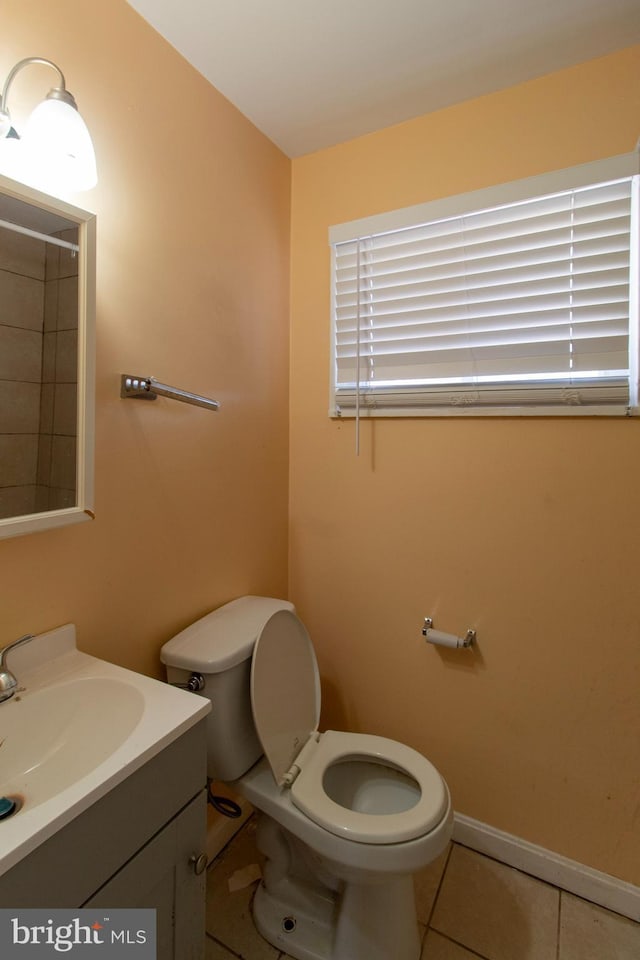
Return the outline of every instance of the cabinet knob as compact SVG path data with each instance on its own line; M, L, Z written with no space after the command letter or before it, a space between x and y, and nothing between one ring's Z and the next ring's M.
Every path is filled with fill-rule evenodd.
M208 859L207 855L203 853L198 856L194 854L190 858L189 863L193 865L194 873L199 876L204 872L208 864Z

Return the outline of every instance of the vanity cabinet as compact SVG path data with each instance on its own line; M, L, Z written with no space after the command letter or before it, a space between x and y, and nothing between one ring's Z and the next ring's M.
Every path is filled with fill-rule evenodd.
M32 908L123 907L144 907L157 909L157 960L202 960L204 953L206 872L196 873L196 861L205 849L206 819L206 761L205 724L202 720L43 843L0 878L0 907ZM10 830L10 819L0 826Z
M203 952L205 920L203 911L206 873L196 874L194 869L195 851L203 850L202 825L206 817L206 791L202 791L198 796L137 853L119 872L82 906L108 909L115 906L146 907L156 909L157 951L158 960L201 960Z

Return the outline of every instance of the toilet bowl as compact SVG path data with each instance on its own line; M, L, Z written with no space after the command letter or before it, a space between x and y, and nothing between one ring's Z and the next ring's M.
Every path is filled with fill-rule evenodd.
M352 841L373 844L395 844L424 835L440 822L446 812L448 795L444 782L433 766L417 752L395 741L383 737L331 731L311 737L298 761L302 766L290 788L293 803L317 824L329 831Z
M271 944L299 960L416 960L420 955L420 936L412 875L437 858L447 846L452 832L453 813L447 790L446 810L441 820L427 833L407 841L395 843L356 842L321 827L294 804L290 791L277 787L267 760L263 758L233 784L234 789L251 802L258 812L257 846L265 858L262 882L254 897L253 916L257 929Z
M355 842L345 834L341 834L336 830L328 831L304 813L294 802L290 791L279 789L275 783L267 761L263 758L243 776L232 783L232 788L250 801L254 807L275 820L313 852L315 863L320 856L332 862L337 873L353 878L360 871L362 880L368 883L383 882L385 874L415 873L438 857L448 845L453 824L453 812L448 790L446 790L446 806L441 819L427 832L409 840L392 843ZM381 815L364 814L372 819Z
M209 776L227 781L258 810L257 844L265 858L263 880L254 898L253 913L258 930L272 944L298 960L419 960L420 944L411 875L436 858L446 847L452 833L452 808L448 788L438 771L426 758L408 746L380 736L334 731L319 732L320 684L316 658L309 635L290 604L269 598L243 597L208 615L164 645L161 655L171 682L185 680L185 672L196 671L205 676L204 694L214 701L209 734Z

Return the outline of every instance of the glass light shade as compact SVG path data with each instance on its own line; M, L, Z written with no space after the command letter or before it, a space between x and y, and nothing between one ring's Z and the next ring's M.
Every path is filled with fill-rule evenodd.
M35 108L27 122L22 139L26 164L30 177L35 172L42 188L47 187L52 193L58 190L73 191L88 190L97 183L97 173L95 155L91 138L85 123L77 110L61 100L46 99Z
M44 185L38 180L38 171L29 152L25 150L24 146L21 140L13 138L0 139L0 174L20 182L44 190Z

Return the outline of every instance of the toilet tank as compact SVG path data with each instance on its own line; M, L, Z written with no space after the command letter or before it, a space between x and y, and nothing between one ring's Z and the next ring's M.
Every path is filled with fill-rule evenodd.
M199 619L163 645L160 656L167 669L168 683L186 683L192 673L202 674L206 683L199 694L211 700L213 708L207 717L207 761L208 775L211 779L229 781L242 776L263 754L253 720L250 692L251 660L255 643L266 621L278 610L294 610L294 606L287 601L267 597L245 596L230 602Z

